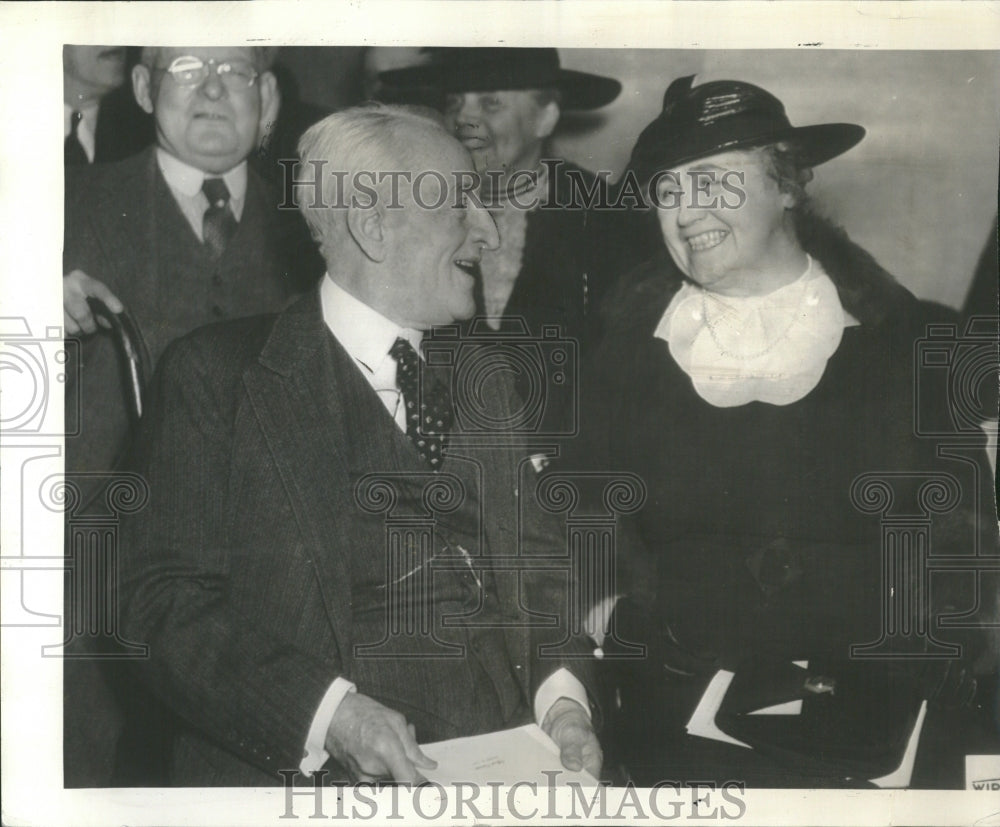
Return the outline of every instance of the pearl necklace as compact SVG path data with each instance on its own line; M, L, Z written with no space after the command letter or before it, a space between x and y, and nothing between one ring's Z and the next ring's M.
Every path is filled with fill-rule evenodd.
M766 347L752 354L740 354L729 350L723 345L718 336L715 325L709 316L706 298L707 290L701 290L701 307L703 320L713 342L721 355L740 361L746 362L755 360L765 355L786 338L794 326L797 320L797 314L793 314L790 322L781 334L773 339ZM807 254L807 267L799 280L806 279L812 269L813 259ZM805 297L805 292L800 300L800 306Z

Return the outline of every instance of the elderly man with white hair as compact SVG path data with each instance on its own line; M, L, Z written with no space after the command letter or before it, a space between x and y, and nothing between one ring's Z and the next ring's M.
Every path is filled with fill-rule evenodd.
M151 657L136 664L145 683L179 718L171 781L187 786L281 784L284 770L334 780L415 782L434 765L417 744L537 722L557 742L563 767L600 773L601 754L590 715L588 645L569 628L567 569L554 574L554 558L566 558L562 524L532 504L537 480L503 426L473 440L458 427L457 409L482 399L497 423L510 418L515 405L503 381L489 382L469 398L455 396L453 383L434 381L422 351L428 330L472 316L474 267L499 241L493 220L465 191L474 171L467 151L436 122L404 108L378 106L341 111L312 126L300 143L301 165L298 198L327 264L321 286L279 314L207 327L175 343L161 361L154 405L144 420L135 469L149 482L149 505L122 523L122 608L124 636L149 643Z

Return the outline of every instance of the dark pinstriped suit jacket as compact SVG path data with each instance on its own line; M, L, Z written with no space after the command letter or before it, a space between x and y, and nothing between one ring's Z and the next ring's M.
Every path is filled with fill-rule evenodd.
M161 360L155 396L137 442L136 469L150 481L150 505L122 525L122 610L126 637L150 644L151 658L140 665L147 683L183 720L174 755L175 783L243 785L280 783L277 770L298 768L311 719L333 678L350 675L353 648L348 554L381 553L385 543L385 520L359 510L354 493L357 481L368 472L426 471L404 435L395 428L373 428L372 417L392 419L323 322L317 292L311 292L281 314L206 327L172 345ZM560 553L565 544L562 526L518 507L515 489L527 490L534 475L530 464L492 446L477 455L490 501L482 511L482 528L490 553ZM538 630L506 629L506 647L527 698L547 675L565 664L589 684L588 667L579 660L537 660L534 645L564 639L564 623ZM521 592L514 579L497 580L497 593L503 611L517 616L525 599L551 613L565 600L566 586L558 577ZM419 703L421 685L399 686L400 696ZM582 639L569 641L574 654L589 651ZM399 464L393 469L381 464L393 456Z

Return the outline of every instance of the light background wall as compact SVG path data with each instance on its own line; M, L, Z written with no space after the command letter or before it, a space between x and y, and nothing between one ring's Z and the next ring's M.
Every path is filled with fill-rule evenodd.
M859 123L869 131L865 140L852 151L818 168L810 190L818 204L918 296L960 307L996 214L1000 133L1000 52L835 50L563 50L559 53L564 67L614 76L624 84L620 98L594 115L565 118L554 145L560 154L591 169L606 169L620 175L638 132L658 113L666 86L678 75L697 74L696 83L725 78L750 81L780 97L794 126L835 120ZM360 55L357 48L296 47L283 49L281 60L296 74L303 100L332 107L355 102Z

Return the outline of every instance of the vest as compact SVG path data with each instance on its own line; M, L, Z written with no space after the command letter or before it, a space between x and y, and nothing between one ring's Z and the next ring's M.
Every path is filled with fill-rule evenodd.
M347 676L358 685L358 690L403 713L416 726L418 741L428 742L492 731L525 722L530 708L524 689L515 674L502 625L503 617L494 576L488 565L489 547L481 524L481 483L476 462L448 455L437 475L421 464L415 450L359 373L348 380L355 415L366 422L370 436L352 458L352 466L358 469L358 517L369 522L367 547L345 555L350 569L353 650ZM364 479L371 475L390 477L399 497L390 512L364 515ZM448 486L458 507L427 510L427 485Z

